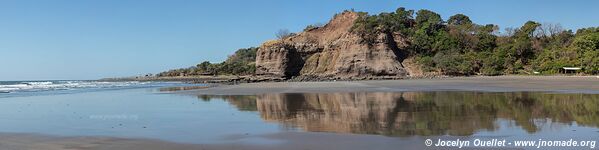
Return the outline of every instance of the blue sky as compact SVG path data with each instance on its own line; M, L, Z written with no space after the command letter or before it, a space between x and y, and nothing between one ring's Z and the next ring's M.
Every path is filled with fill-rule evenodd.
M156 73L164 70L191 66L204 60L220 62L237 49L260 45L263 41L275 38L274 33L279 29L288 29L293 32L300 31L308 24L325 23L336 13L348 9L377 13L394 11L398 6L416 10L429 9L441 14L444 19L456 13L463 13L479 24L496 24L503 28L508 27L518 27L528 20L552 23L559 23L567 29L577 29L583 27L599 26L599 1L551 0L410 0L378 1L354 0L303 0L299 1L281 0L165 0L158 1L146 0L42 0L35 1L24 0L1 0L0 8L0 80L90 79L108 77L129 76L147 73Z

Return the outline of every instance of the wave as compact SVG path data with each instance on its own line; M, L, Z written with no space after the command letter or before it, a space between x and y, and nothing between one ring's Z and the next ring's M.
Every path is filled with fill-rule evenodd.
M101 88L105 88L126 87L130 86L143 85L147 83L145 82L132 81L128 82L112 82L90 81L14 81L10 82L0 83L0 93L26 92L42 91L59 90L71 90L78 89Z
M23 84L32 85L48 85L53 84L53 82L47 81L39 81L35 82L22 82Z

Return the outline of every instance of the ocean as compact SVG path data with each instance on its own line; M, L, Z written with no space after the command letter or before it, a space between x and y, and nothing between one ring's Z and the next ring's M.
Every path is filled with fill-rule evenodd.
M165 87L166 86L180 86L191 85L187 84L178 82L144 82L134 81L112 82L92 80L48 80L44 81L0 81L0 98L7 97L35 96L40 95L66 94L70 93L89 92L105 90L131 89L140 88Z

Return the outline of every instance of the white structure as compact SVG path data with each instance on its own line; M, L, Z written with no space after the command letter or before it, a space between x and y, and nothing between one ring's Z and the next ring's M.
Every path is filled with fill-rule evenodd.
M583 68L577 67L563 67L563 73L576 73Z

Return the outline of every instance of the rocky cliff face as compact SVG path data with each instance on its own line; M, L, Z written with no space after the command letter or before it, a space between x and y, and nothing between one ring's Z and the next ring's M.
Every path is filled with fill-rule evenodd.
M385 77L396 78L403 77L410 75L406 70L402 64L405 57L402 47L406 46L406 40L397 34L389 33L382 33L376 36L375 40L367 41L362 37L349 31L359 16L356 12L347 11L337 15L325 26L308 30L287 38L265 42L257 51L256 64L256 75L283 77L291 77L296 76L347 79L358 79L372 77Z

